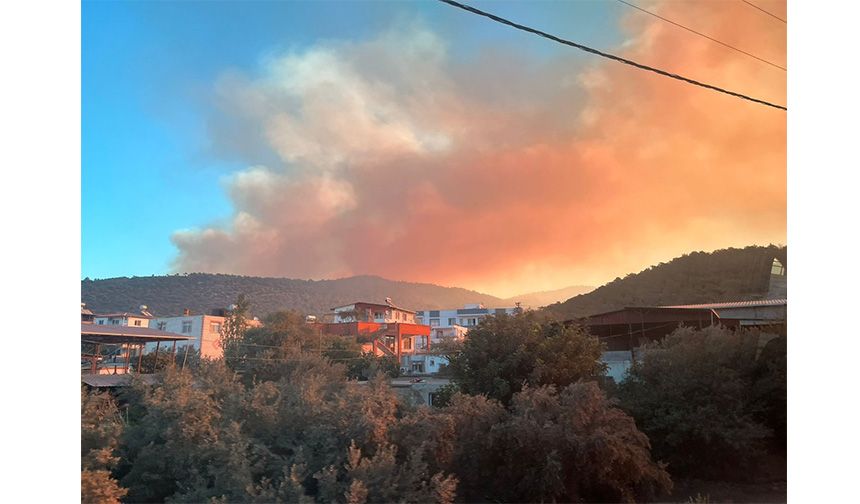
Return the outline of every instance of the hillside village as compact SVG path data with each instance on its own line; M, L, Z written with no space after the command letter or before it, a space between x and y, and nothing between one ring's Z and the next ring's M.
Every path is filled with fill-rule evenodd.
M326 314L305 316L306 327L320 337L336 337L359 345L361 355L393 360L397 376L412 379L416 385L431 377L442 376L422 397L425 403L431 402L435 390L450 383L445 377L452 345L462 344L472 329L488 316L515 316L533 309L520 306L488 306L477 302L447 309L400 306L388 297L383 299L364 299L334 307ZM761 328L771 337L785 333L787 287L784 249L751 247L733 253L744 258L753 266L751 278L766 281L766 289L751 299L701 301L700 297L687 304L625 306L604 312L562 319L559 323L580 325L602 342L604 349L601 359L606 366L606 376L616 382L622 381L643 345L660 340L680 326L694 327ZM156 361L167 354L182 367L189 358L220 359L224 357L223 330L235 305L197 313L185 308L182 313L154 315L146 304L127 312L95 313L81 302L83 382L94 387L110 387L128 384L127 374L141 373L146 354ZM264 325L259 317L248 315L246 322L248 328L258 328ZM580 296L563 304L548 307L542 314L558 312L558 306L577 301ZM724 250L706 256L708 263L715 263ZM617 285L617 281L594 292L593 297ZM762 272L763 258L769 258L769 267Z
M332 305L325 313L303 313L288 305L268 314L255 309L254 299L240 294L231 304L203 310L155 311L143 300L126 310L103 310L81 302L81 361L84 482L90 495L106 492L117 502L224 499L246 502L340 501L367 486L368 494L354 502L388 502L409 494L417 502L549 501L634 502L779 502L785 496L787 279L785 248L770 246L690 254L612 282L596 290L544 308L474 302L458 306L404 305L396 298L367 296ZM553 453L567 469L555 476L531 468L553 466ZM636 470L593 472L615 465Z

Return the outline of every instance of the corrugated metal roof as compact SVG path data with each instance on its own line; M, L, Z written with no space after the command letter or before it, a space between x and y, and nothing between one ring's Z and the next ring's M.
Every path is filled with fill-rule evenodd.
M145 327L95 324L81 323L81 332L82 336L105 336L135 339L148 339L153 341L164 340L188 340L192 338L178 334Z
M732 302L683 305L663 306L659 308L697 309L717 309L740 308L749 307L772 306L778 306L787 305L787 299L766 299L764 300L742 301Z

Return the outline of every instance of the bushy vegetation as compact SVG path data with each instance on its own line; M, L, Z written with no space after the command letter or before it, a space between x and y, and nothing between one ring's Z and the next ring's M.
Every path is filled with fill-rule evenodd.
M348 379L368 380L379 372L395 378L399 373L399 366L395 358L388 357L378 358L371 354L362 353L361 344L354 340L321 332L318 328L306 323L304 315L294 311L279 311L267 316L262 327L248 328L243 319L247 310L237 309L232 312L225 322L222 338L225 359L228 365L242 376L243 381L248 384L261 381L277 381L287 374L303 371L331 372L337 375L344 373Z
M708 253L696 252L648 268L638 273L619 278L588 293L576 296L564 302L550 305L545 308L547 314L559 320L565 320L619 309L629 306L656 306L759 299L766 296L772 263L775 257L786 265L786 247L766 246L751 246L741 249L729 248Z
M553 339L561 337L580 344L584 335L558 327L542 327L526 316L487 321L486 325L515 339L526 334L547 340L525 376L535 378L535 388L516 389L503 403L496 399L450 391L448 405L438 408L415 407L397 396L382 373L365 382L348 380L350 365L329 356L352 350L335 345L307 327L299 313L279 313L267 320L267 327L248 329L232 343L238 353L217 361L203 361L195 368L167 367L161 384L152 386L137 381L121 393L126 421L115 415L111 435L87 444L101 447L109 464L103 465L104 493L133 502L420 502L557 500L618 501L646 500L666 492L672 486L666 471L650 457L648 441L626 413L615 407L593 383L576 382L573 374L556 375L540 372L551 349L567 351ZM594 362L581 366L584 374L600 367ZM84 398L85 405L107 396L95 394ZM571 384L537 386L557 378ZM109 398L105 411L117 411ZM81 414L92 417L91 407Z
M632 419L612 404L594 382L579 382L557 390L553 385L526 389L513 395L510 406L506 408L496 400L456 393L446 407L417 410L404 417L397 427L406 445L427 447L432 453L433 469L456 474L459 480L458 498L466 502L629 502L650 500L671 490L671 481L663 467L651 459L649 441L636 427Z
M647 438L637 430L631 418L611 404L593 383L578 383L556 392L555 387L529 388L515 395L508 410L495 399L457 394L446 408L413 408L401 402L381 376L363 385L343 381L345 377L296 369L276 380L245 385L222 362L204 362L196 373L169 368L160 386L138 384L122 395L129 408L129 419L121 434L113 433L110 456L120 461L113 473L104 473L118 497L126 490L128 502L372 502L535 501L540 500L629 502L652 498L672 487L666 471L651 459Z
M701 331L688 328L678 329L662 341L646 347L642 356L619 387L617 392L623 408L635 418L638 426L651 439L655 456L668 463L671 474L707 478L732 478L755 477L765 455L785 446L786 371L784 337L775 339L763 350L759 342L768 339L756 331L733 331L712 326Z
M118 482L112 477L112 472L119 460L115 453L123 426L116 403L108 393L88 392L82 387L81 396L81 490L82 502L103 504L118 503L128 490L119 486Z
M323 335L308 327L299 313L279 312L266 319L267 326L236 332L227 358L182 368L168 365L158 386L137 381L120 393L123 414L108 394L82 393L82 502L350 502L638 502L666 499L673 486L670 476L723 477L752 469L760 456L777 448L785 426L785 374L784 337L760 348L758 334L712 328L701 331L682 329L648 349L612 398L597 383L603 371L600 343L579 329L541 320L536 314L490 317L473 330L465 343L448 348L454 383L438 392L434 407L417 407L395 394L383 372L386 364L360 352L355 342Z
M603 349L599 341L576 326L570 326L542 321L538 314L529 312L516 316L501 315L487 318L475 328L471 330L460 351L449 356L451 376L464 393L475 395L481 394L508 404L515 393L519 392L527 384L533 386L552 385L563 387L582 379L594 378L605 373L605 365L599 361Z

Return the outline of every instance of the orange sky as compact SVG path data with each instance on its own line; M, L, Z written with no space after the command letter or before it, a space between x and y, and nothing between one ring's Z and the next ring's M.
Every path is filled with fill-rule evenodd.
M252 166L224 181L236 211L230 222L203 229L179 231L172 238L180 252L173 269L301 278L329 278L359 274L466 287L502 296L579 284L596 285L687 252L753 244L786 243L786 112L729 97L595 57L583 68L578 51L548 61L486 50L473 61L454 61L445 42L424 25L394 26L367 42L329 42L269 59L262 75L225 74L217 84L220 111L248 131L248 142L264 140L278 155L284 166ZM785 105L785 73L633 10L623 21L628 43L614 50L627 58ZM659 2L643 5L670 19L694 19L698 30L785 66L785 26L764 16L753 16L741 2ZM764 2L763 6L784 17L785 4Z

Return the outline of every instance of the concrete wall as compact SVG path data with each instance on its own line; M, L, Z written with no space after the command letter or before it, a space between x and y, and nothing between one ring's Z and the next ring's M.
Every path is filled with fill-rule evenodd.
M489 315L494 315L499 310L504 310L508 315L512 315L516 312L517 308L475 308L474 305L467 305L467 308L457 309L431 310L423 310L418 312L417 317L421 317L421 323L429 325L433 328L446 328L454 326L471 327L477 325L485 317Z
M153 319L150 327L194 338L188 342L196 349L200 349L201 357L216 359L223 356L223 351L220 345L220 332L217 325L223 326L225 317L206 315L189 315L191 316L161 317ZM147 353L155 350L155 344L147 344ZM177 351L185 346L186 342L177 342ZM171 343L168 348L173 348Z
M438 355L428 354L411 354L409 355L403 355L401 359L401 367L405 369L405 374L422 375L432 375L438 373L443 366L449 365L449 361L444 357ZM415 371L413 364L418 363L423 364L423 371Z
M95 325L114 325L138 327L152 327L148 318L129 316L131 317L110 317L96 316L93 321Z
M363 303L355 303L355 304L334 308L334 323L346 323L360 321L366 322L387 323L415 323L414 315L405 311L390 307L376 306Z

